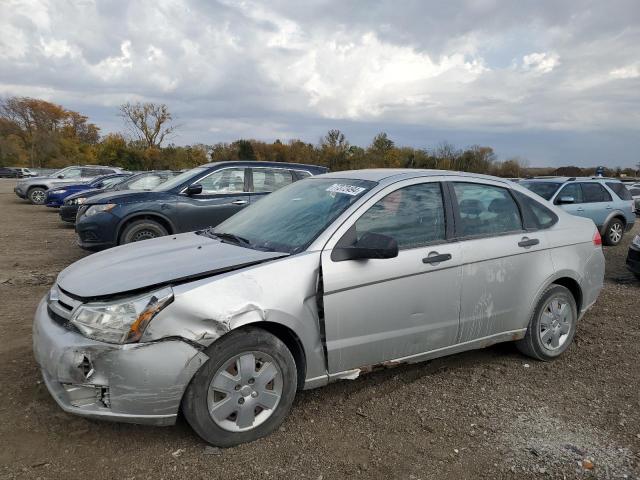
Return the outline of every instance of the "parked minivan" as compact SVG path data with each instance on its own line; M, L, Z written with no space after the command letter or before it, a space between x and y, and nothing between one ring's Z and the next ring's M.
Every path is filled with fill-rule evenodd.
M275 190L309 176L324 173L328 170L322 166L287 163L248 161L232 161L206 164L187 171L149 191L124 191L110 192L91 197L79 208L76 220L79 247L90 250L98 250L128 243L214 226Z
M570 215L513 182L486 176L440 171L398 169L339 172L307 178L278 190L213 228L134 243L86 257L63 270L36 310L33 335L34 351L49 392L64 411L92 418L161 425L174 424L179 410L204 441L225 447L257 439L277 429L287 416L297 391L319 387L336 380L351 379L374 368L421 361L512 340L523 353L541 361L556 360L571 344L581 317L595 302L603 286L604 262L600 234L591 220ZM183 189L194 183L184 180Z

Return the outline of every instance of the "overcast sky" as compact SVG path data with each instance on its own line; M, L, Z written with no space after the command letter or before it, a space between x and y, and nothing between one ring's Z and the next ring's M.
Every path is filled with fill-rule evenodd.
M640 0L572 0L348 1L302 0L261 2L222 0L180 1L0 0L0 95L22 95L43 98L86 114L106 132L124 130L116 110L122 102L139 100L167 103L181 126L174 143L212 143L250 137L269 141L298 138L315 143L330 128L340 128L351 143L366 146L377 132L385 130L398 145L430 148L445 140L461 147L476 144L493 146L501 159L522 156L533 166L570 164L585 165L630 166L640 162Z

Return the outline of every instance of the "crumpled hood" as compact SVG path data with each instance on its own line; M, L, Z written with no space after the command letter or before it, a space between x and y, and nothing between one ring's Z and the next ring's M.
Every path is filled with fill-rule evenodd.
M144 289L176 281L203 277L252 263L258 263L288 255L281 252L265 252L232 245L192 232L182 234L162 237L124 245L91 255L74 263L62 271L58 276L57 283L64 290L73 295L86 298L106 296Z
M168 200L175 201L175 194L167 192L142 191L126 190L112 192L110 191L91 197L91 200L86 203L89 204L106 204L111 203L122 204L139 202Z

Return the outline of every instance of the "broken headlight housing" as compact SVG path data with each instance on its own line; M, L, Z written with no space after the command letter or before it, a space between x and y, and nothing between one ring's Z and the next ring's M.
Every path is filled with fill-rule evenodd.
M84 304L78 307L71 318L71 322L87 337L104 342L119 344L137 342L141 337L147 325L159 312L173 301L173 291L169 286L162 289L131 298L108 302L98 302Z

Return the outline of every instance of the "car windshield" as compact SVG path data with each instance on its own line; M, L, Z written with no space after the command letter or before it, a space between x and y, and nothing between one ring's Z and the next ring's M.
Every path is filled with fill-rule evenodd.
M518 184L524 187L537 194L546 200L550 200L554 194L558 189L562 183L556 182L551 182L529 181L522 181Z
M303 250L332 222L351 205L377 184L375 182L351 179L321 178L313 178L296 182L269 195L247 208L241 211L213 229L199 233L218 237L251 248L294 254Z
M182 173L163 183L152 189L152 191L168 191L179 185L192 178L196 178L208 170L207 168L197 167Z

